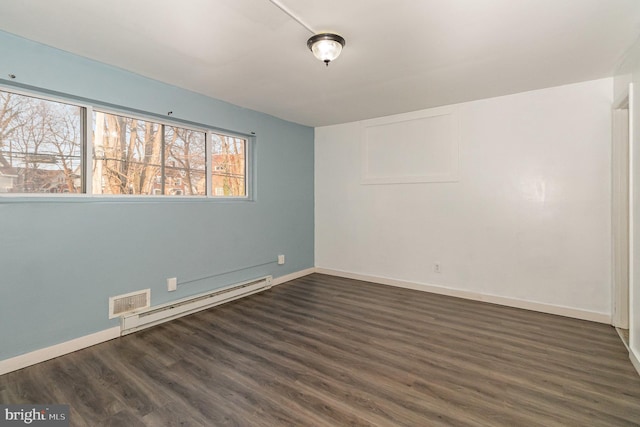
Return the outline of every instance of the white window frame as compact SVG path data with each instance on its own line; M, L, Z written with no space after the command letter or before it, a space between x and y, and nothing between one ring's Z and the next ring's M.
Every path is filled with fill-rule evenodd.
M0 193L0 199L7 201L24 201L30 199L49 199L53 200L70 199L80 200L103 199L114 199L132 201L144 201L150 199L168 201L179 199L181 201L189 200L198 201L207 200L219 202L226 201L253 201L254 190L253 171L254 166L253 147L255 143L255 135L244 134L206 125L186 123L180 121L164 120L159 117L138 112L133 112L123 108L104 107L99 103L89 103L71 98L22 89L4 84L0 84L0 91L11 93L17 95L70 105L81 109L81 125L84 139L81 144L82 166L82 193ZM164 126L176 127L204 133L205 137L205 158L206 194L202 195L155 195L93 194L93 153L94 149L93 132L93 115L95 111L139 120L148 121ZM216 134L239 138L245 141L244 153L245 195L241 196L216 196L212 190L212 134Z
M251 165L253 164L253 148L255 135L245 135L237 133L219 130L210 130L207 136L207 142L211 140L211 134L223 135L243 139L245 142L244 153L245 157L244 166L245 188L245 196L217 196L212 193L211 189L213 169L212 161L213 159L212 144L207 144L207 152L209 156L208 163L208 195L212 198L219 200L253 200L253 182L252 169Z
M7 92L18 95L33 98L41 99L45 101L60 103L74 106L84 110L86 115L86 111L91 107L83 103L57 96L27 91L20 88L15 88L0 84L0 91ZM40 199L45 198L53 198L57 199L64 198L82 198L86 196L85 188L86 184L84 181L82 187L83 192L77 193L0 193L0 199L15 199L34 198ZM84 124L85 140L81 142L82 170L84 175L85 172L86 153L90 144L86 138L87 126ZM81 113L81 128L83 125L83 118ZM85 180L85 175L81 178Z

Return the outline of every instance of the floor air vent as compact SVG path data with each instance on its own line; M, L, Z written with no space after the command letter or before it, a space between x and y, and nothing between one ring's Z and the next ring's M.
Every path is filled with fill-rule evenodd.
M150 306L150 289L145 289L147 290L138 291L122 295L111 297L109 299L109 319L118 317L124 314L132 312L136 310L147 308Z
M126 313L121 316L121 335L125 335L152 326L221 304L269 289L272 284L272 276L268 276L261 278L246 282L236 284L219 289L203 294L197 295L162 305L140 310L130 313Z

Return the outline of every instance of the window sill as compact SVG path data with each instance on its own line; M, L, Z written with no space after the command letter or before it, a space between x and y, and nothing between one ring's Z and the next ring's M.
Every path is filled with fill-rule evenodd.
M178 196L136 196L112 195L62 194L55 195L43 194L24 194L16 195L0 194L0 204L21 203L152 203L156 204L161 203L193 203L197 202L202 203L230 203L239 202L243 203L256 201L248 197Z

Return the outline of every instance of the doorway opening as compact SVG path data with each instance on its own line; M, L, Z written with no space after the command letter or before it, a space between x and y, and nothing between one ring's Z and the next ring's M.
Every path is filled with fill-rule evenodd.
M617 330L626 346L629 347L629 285L632 273L630 265L631 247L631 212L630 197L632 184L630 175L631 171L630 129L629 100L629 93L624 98L614 105L612 120L613 129L612 140L612 280L612 324Z

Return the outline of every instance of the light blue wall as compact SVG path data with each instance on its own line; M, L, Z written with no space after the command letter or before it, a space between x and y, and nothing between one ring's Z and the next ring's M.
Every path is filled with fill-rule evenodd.
M174 117L240 133L256 132L255 154L256 192L254 201L220 202L205 200L134 201L125 199L106 200L97 198L32 200L0 197L0 360L116 326L117 320L108 320L108 297L150 287L153 305L268 274L276 277L312 267L314 262L313 157L313 129L229 104L17 37L0 31L0 83L25 85L64 94L70 98L87 99L161 115L173 110ZM278 254L286 254L286 265L271 264L180 286L177 292L166 292L166 277L178 277L179 282L273 261ZM13 81L4 78L11 73L18 77Z

